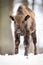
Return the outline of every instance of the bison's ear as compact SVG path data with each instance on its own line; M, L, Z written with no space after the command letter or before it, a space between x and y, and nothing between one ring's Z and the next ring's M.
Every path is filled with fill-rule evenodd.
M24 20L26 21L29 17L30 19L30 17L31 16L27 15Z
M26 20L30 18L30 16L28 15L26 16L25 16L24 20L21 22L24 23L26 21L28 21Z
M12 16L10 16L11 20L13 20L14 22L14 17Z

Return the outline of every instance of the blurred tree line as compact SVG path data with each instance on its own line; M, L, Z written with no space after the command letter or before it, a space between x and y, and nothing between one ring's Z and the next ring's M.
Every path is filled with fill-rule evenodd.
M40 5L39 2L42 2L41 3L41 6L43 6L43 0L14 0L15 1L18 3L19 2L20 2L25 5L27 6L30 5L32 6L32 10L34 10L34 6L36 5ZM39 1L37 2L35 1Z
M27 0L22 0L22 3L27 6L29 5L29 1ZM35 0L32 0L32 8L34 11L34 6Z

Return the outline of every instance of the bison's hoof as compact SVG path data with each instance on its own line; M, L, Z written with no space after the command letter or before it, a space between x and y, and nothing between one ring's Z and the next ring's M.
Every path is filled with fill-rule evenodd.
M37 55L37 52L35 52L34 55Z

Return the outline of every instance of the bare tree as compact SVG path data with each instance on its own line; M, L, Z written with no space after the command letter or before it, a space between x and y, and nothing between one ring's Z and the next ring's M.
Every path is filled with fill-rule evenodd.
M28 0L22 0L22 3L27 6L28 6Z
M34 8L35 0L33 0L32 3L32 10L34 10Z
M43 0L42 1L42 7L43 5Z

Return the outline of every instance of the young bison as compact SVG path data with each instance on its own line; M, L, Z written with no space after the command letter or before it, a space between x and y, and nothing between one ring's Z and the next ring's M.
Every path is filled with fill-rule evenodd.
M24 43L25 51L24 55L28 55L29 43L30 45L29 38L30 34L31 36L33 41L34 47L34 54L36 55L37 54L36 49L36 29L35 16L33 11L29 8L23 5L22 6L18 6L20 7L18 8L16 16L10 16L10 18L14 21L15 27L15 53L16 55L18 53L18 49L20 41L20 35L24 35Z

